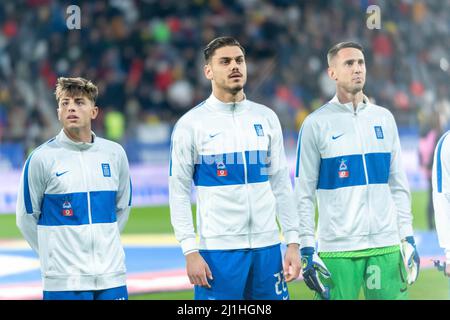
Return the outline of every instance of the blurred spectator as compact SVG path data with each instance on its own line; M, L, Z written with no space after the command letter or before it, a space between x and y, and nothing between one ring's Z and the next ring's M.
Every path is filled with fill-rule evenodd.
M441 135L441 130L439 120L439 115L436 109L431 105L424 105L418 115L419 123L419 163L428 183L427 189L428 193L427 206L426 210L428 227L431 231L435 229L434 212L432 200L432 186L431 182L432 178L432 169L434 152L437 142Z
M246 91L251 99L261 101L275 109L285 130L296 132L305 116L330 98L334 88L327 77L324 57L331 44L347 40L357 40L365 46L369 78L366 85L366 92L380 104L391 109L399 126L415 127L419 126L417 112L423 103L423 92L440 90L434 102L440 115L440 127L447 128L450 118L450 101L448 85L450 78L449 64L450 2L437 0L423 1L402 0L377 2L382 12L382 30L369 30L366 26L366 8L372 1L337 0L333 1L242 0L190 1L81 0L77 2L81 9L81 30L68 30L66 26L66 9L71 1L28 0L2 2L0 7L0 138L2 142L14 141L24 144L27 151L59 131L53 124L56 115L52 89L58 76L84 76L99 84L99 109L110 107L123 115L102 113L94 124L94 129L118 139L140 138L141 126L153 126L146 119L153 117L166 126L171 126L188 109L198 104L209 92L209 85L201 73L203 62L200 49L217 35L234 35L247 49L249 80ZM31 116L36 108L40 111L38 119Z

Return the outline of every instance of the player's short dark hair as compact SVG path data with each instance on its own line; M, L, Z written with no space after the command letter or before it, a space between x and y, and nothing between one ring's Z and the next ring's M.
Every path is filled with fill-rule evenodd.
M331 61L338 53L341 49L348 48L354 48L360 50L363 54L364 52L363 46L359 44L360 43L349 41L345 42L341 42L336 44L331 48L329 50L327 54L327 57L328 65L330 65Z
M209 62L215 51L220 48L228 46L235 46L239 47L242 51L245 56L245 50L241 45L235 38L227 36L223 36L225 37L220 37L216 38L209 43L203 50L204 56L206 62Z
M98 94L98 88L89 80L85 79L81 77L72 78L58 77L57 81L55 93L56 99L58 103L62 96L66 94L71 97L80 96L85 96L89 99L94 102L97 98Z

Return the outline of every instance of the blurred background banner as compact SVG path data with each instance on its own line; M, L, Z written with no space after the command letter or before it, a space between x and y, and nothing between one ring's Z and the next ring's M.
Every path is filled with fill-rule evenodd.
M211 85L203 75L203 47L216 37L227 35L237 38L246 50L248 81L245 91L248 98L272 108L278 116L282 126L286 151L290 167L294 170L298 132L305 118L332 98L336 87L327 74L326 52L334 43L355 40L364 46L367 71L365 93L374 102L390 110L397 121L403 153L403 162L411 188L415 231L424 232L421 250L428 256L437 257L440 253L434 231L433 210L430 200L430 179L434 148L439 137L450 128L450 1L434 0L317 0L313 1L299 0L82 0L78 1L34 0L0 2L0 178L0 248L8 252L14 248L30 250L25 243L16 244L23 239L15 226L15 207L19 180L22 168L31 151L57 134L61 127L57 118L54 91L57 77L82 77L92 80L99 88L98 105L101 111L93 124L93 130L98 136L113 140L123 145L129 158L133 188L133 208L123 238L131 244L153 246L160 241L172 248L170 252L183 262L171 229L168 202L168 173L170 138L175 123L186 112L206 99L211 94ZM425 270L412 292L413 298L448 298L448 289L444 277L433 270ZM310 298L304 283L291 285L294 298ZM181 262L175 271L179 277L183 267ZM154 261L153 271L158 272L160 266ZM143 261L136 258L139 273ZM23 280L24 273L16 277Z

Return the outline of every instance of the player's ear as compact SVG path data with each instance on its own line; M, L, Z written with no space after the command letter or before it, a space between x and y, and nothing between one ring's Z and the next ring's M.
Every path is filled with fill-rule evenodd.
M59 122L61 119L60 112L61 110L59 106L57 108L57 115Z
M96 119L96 118L98 115L99 110L98 106L94 105L94 107L92 109L91 118L92 120Z
M212 80L213 79L213 75L211 67L211 65L209 63L204 66L204 73L205 77L209 80Z
M334 67L330 67L332 66L328 67L327 71L330 78L335 81L337 80L337 75L335 70Z

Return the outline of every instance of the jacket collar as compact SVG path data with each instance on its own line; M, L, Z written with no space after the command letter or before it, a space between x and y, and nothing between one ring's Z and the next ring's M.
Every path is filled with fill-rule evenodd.
M353 113L355 113L355 110L352 102L349 102L344 104L340 102L337 96L336 94L330 102L339 106ZM358 104L356 109L356 113L358 113L363 110L368 106L370 102L367 96L365 95L363 95L363 101Z
M92 138L92 142L91 143L81 142L76 142L70 139L66 134L63 129L62 129L58 135L56 136L56 140L63 146L76 151L81 151L89 149L94 146L96 141L96 137L95 133L91 131Z
M240 113L248 109L247 99L244 93L244 99L238 102L228 102L230 103L223 102L214 96L213 92L206 101L206 106L210 109L216 112L225 113L225 114Z

